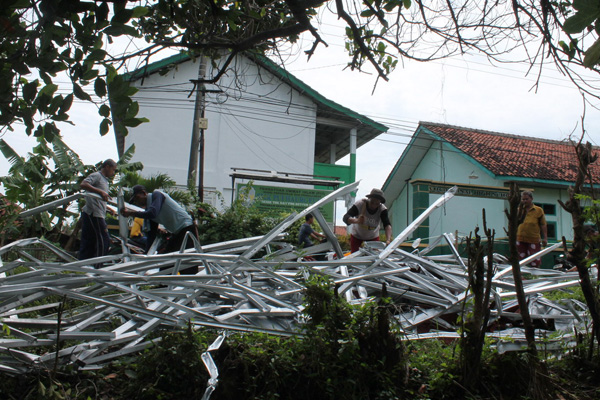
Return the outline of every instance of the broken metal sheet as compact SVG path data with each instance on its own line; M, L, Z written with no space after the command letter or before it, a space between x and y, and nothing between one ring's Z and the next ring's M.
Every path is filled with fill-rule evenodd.
M384 289L395 309L394 317L405 338L442 337L457 337L457 315L471 307L465 260L454 246L454 239L449 233L432 239L426 250L407 252L399 247L431 212L453 197L452 190L442 196L388 245L378 242L368 243L357 252L344 257L336 239L317 209L332 200L356 190L357 183L340 189L299 213L291 215L266 235L202 246L194 241L194 247L167 254L138 255L129 253L124 245L122 253L81 261L50 243L34 238L20 240L0 248L0 256L11 260L0 265L0 320L5 326L0 342L0 372L19 373L46 366L58 358L59 365L73 365L82 370L97 369L117 358L143 350L160 341L160 337L151 341L147 337L160 329L209 328L224 332L202 357L211 377L205 398L209 397L218 381L218 370L210 356L230 331L259 332L283 336L302 335L304 293L309 275L316 274L328 277L350 304L360 304L380 298ZM546 291L565 290L578 284L578 274L531 268L522 266L527 278L523 283L532 319L554 328L559 341L571 334L573 327L587 327L590 323L585 305L575 300L550 301L543 296ZM520 317L514 296L514 281L507 258L494 254L492 289L494 307L491 311L490 324L497 332L486 334L497 340L503 350L520 348L522 340L520 331L508 328L519 323ZM308 249L298 249L283 241L286 229L311 211L329 240ZM450 254L427 256L432 249L443 242L449 245ZM178 271L198 266L196 275L177 275ZM58 308L63 301L65 306L59 323ZM325 260L315 259L314 254L328 253ZM417 332L433 329L438 332L425 335ZM515 338L517 345L508 344L508 338ZM537 335L545 335L547 331L536 330Z

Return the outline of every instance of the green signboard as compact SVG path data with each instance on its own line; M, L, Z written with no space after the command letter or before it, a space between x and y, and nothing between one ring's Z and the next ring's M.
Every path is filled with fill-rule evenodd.
M285 187L252 185L248 194L250 201L255 202L260 211L271 213L284 213L292 211L301 211L320 200L331 192L330 190L308 189L289 188ZM331 202L319 209L323 215L327 222L333 223L334 219L334 204ZM237 196L243 190L247 190L247 184L237 184Z

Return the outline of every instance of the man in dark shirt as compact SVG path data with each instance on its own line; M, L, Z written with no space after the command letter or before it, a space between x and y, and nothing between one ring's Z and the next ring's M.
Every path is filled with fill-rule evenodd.
M305 223L301 227L299 231L298 240L298 244L306 248L314 245L313 244L311 237L315 239L324 238L326 236L313 230L312 226L311 226L314 221L314 216L311 214L307 214L305 217Z
M121 215L127 217L131 216L150 220L150 230L147 241L149 247L155 239L159 224L163 225L168 232L172 234L165 251L167 253L179 250L187 232L191 232L193 236L197 237L196 229L191 216L185 209L167 194L159 190L156 190L149 194L143 185L136 185L133 189L133 194L130 200L130 203L145 207L145 211L135 211L125 208L121 209ZM188 240L188 248L194 246Z

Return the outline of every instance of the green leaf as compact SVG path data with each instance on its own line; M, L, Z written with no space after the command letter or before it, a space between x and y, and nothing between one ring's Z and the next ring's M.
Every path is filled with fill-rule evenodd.
M574 16L568 17L563 26L564 32L572 34L581 32L595 21L600 15L600 3L596 0L574 0L573 6L577 11Z
M86 58L86 62L92 63L97 62L102 60L106 57L107 53L105 50L99 49L94 49Z
M124 8L117 11L115 11L115 15L113 16L111 20L111 24L124 24L126 23L132 18L133 14L133 9L126 9Z
M58 114L53 116L50 118L54 121L58 121L62 122L67 121L69 117L68 114Z
M101 136L102 136L106 135L109 131L109 129L111 122L109 119L105 118L106 119L103 119L100 125L100 132Z
M70 110L73 100L74 97L73 94L69 94L64 98L63 103L60 109L59 113L65 113L69 110Z
M405 9L409 9L411 5L411 0L403 0L403 4Z
M101 78L97 78L94 83L94 88L95 92L98 97L103 97L107 95L106 82Z
M138 18L147 15L149 11L147 7L139 6L132 8L132 13L131 18Z
M49 107L47 111L48 114L55 114L59 109L62 106L63 100L62 96L55 96L52 100Z
M102 117L108 118L110 115L110 107L105 104L103 104L99 109L98 111L99 115L104 116Z
M91 101L91 97L76 83L73 83L73 92L76 97L81 100L90 101Z
M94 79L99 75L99 71L95 69L89 69L83 73L82 78L83 80L90 81Z
M600 57L600 38L595 41L593 45L588 48L585 52L585 56L583 62L584 66L591 69L599 63Z
M47 84L40 90L39 95L48 96L52 97L58 88L58 86L54 84Z
M136 127L143 123L149 122L149 119L145 118L128 118L123 121L123 124L128 127Z
M23 98L28 102L32 102L35 97L37 93L37 89L39 84L39 82L37 79L32 82L28 83L23 86Z
M139 110L139 104L136 102L132 102L129 107L128 109L125 117L128 118L133 118L138 114Z
M373 16L375 14L374 11L370 9L365 9L367 10L362 11L360 15L362 17L368 18L369 17Z

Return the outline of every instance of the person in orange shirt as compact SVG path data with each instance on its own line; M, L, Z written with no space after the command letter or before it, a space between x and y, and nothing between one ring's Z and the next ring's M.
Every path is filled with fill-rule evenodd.
M519 222L517 233L517 249L521 260L541 251L542 245L547 246L548 242L547 229L547 225L544 212L542 208L533 204L533 195L531 191L523 191L521 197L521 203L518 214ZM541 259L537 259L528 264L533 267L541 267Z

